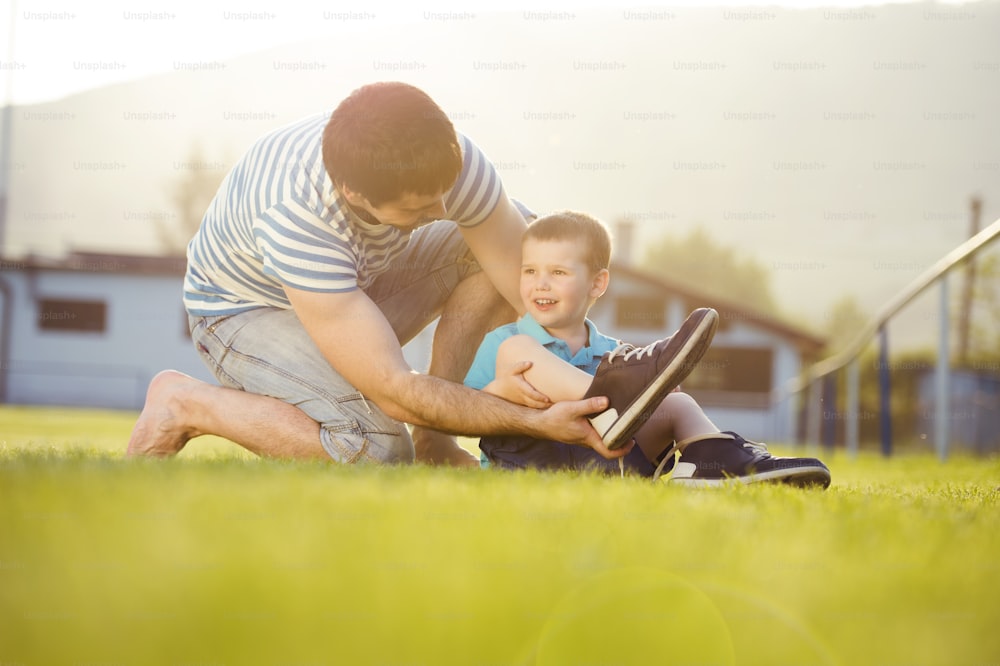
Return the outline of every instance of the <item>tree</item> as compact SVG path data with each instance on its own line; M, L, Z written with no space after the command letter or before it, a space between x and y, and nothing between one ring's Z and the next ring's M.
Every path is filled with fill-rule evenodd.
M707 232L699 226L684 237L669 235L649 248L641 262L642 268L688 285L704 292L766 312L777 313L778 309L772 291L769 272L765 266L752 257L738 255L736 251L713 240Z
M197 230L206 211L225 175L222 164L217 162L210 163L205 160L200 146L196 144L185 162L175 163L175 169L182 171L181 176L170 185L171 199L177 211L177 216L171 219L176 224L169 224L161 219L156 219L156 231L163 253L172 255L184 254L187 244Z
M969 347L969 359L976 365L986 364L994 369L998 367L997 361L1000 357L1000 296L1000 253L992 251L976 257L976 280L973 290L971 324Z
M846 348L855 339L862 328L868 323L871 318L860 306L855 296L852 294L843 296L830 308L823 326L824 334L827 339L827 353L831 354L839 352Z

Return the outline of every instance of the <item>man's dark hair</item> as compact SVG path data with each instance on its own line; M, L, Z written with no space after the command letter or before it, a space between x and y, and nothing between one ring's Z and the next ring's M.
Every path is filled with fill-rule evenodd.
M344 185L364 196L374 207L397 199L406 193L433 195L451 188L462 169L462 154L454 128L449 118L425 92L413 86L398 82L380 82L360 87L344 99L333 112L323 134L322 152L325 168L336 186Z
M549 240L583 242L585 249L584 261L594 273L609 267L611 250L611 236L606 226L599 220L584 213L573 211L559 211L540 218L531 223L523 235L522 240L532 239L540 241Z

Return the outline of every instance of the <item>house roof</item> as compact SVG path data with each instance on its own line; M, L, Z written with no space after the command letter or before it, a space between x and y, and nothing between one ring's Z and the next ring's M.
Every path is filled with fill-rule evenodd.
M31 255L18 259L0 259L0 270L46 270L97 273L119 273L149 275L183 276L186 269L186 258L180 255L172 256L134 255L75 251L62 257L47 257Z
M687 284L627 265L612 262L612 275L625 278L642 283L662 292L679 296L693 307L711 307L718 311L722 320L743 322L773 332L797 344L803 351L814 354L819 352L826 344L826 339L787 322L774 314L751 308L696 289Z

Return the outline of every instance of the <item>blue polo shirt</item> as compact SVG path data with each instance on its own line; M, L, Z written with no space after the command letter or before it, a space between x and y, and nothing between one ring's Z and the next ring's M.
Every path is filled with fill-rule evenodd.
M478 350L464 382L466 386L480 390L495 379L496 360L499 347L504 340L518 334L526 334L538 341L547 349L560 358L591 375L595 374L603 355L618 346L619 341L600 333L589 319L584 320L588 333L588 344L572 355L566 342L549 334L530 314L525 314L516 322L499 327L486 335Z
M504 325L487 334L480 346L464 381L465 386L481 390L495 378L496 362L499 346L505 340L517 334L526 334L538 341L547 349L557 356L589 374L594 375L604 354L618 346L619 340L603 335L589 319L584 320L588 333L588 344L572 355L569 346L566 342L553 336L529 314L525 314L516 322ZM481 457L481 466L486 469L491 465L484 453Z

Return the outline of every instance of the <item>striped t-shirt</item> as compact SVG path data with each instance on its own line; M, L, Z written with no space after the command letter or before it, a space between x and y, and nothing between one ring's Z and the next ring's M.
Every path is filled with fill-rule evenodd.
M187 249L188 264L184 288L184 303L188 313L198 316L229 315L261 307L291 308L282 286L317 292L345 292L367 287L407 246L410 234L392 226L366 223L354 214L337 191L323 165L321 145L323 132L330 114L319 115L282 128L258 140L225 178ZM502 183L492 164L468 138L458 134L464 164L455 185L443 196L449 219L464 227L479 224L493 211L502 195Z

